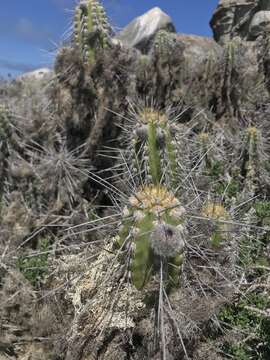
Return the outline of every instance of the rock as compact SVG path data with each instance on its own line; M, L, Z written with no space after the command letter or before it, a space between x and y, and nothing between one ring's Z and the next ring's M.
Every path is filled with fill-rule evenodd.
M155 7L143 15L136 18L119 33L116 35L116 39L120 40L123 45L129 47L134 47L140 50L145 53L147 53L151 45L151 41L157 32L162 29L166 30L169 32L174 32L176 31L171 18L159 8Z
M51 69L47 68L41 68L36 70L24 73L16 78L18 79L16 80L42 80L45 78L50 76L53 72Z
M254 15L259 9L259 4L258 0L220 0L217 8L216 9L210 22L214 35L215 40L220 43L223 44L230 40L232 38L236 36L241 36L239 37L247 41L249 37L249 29L250 23Z
M269 0L260 0L259 3L260 10L270 10L270 4Z
M270 11L258 11L253 17L250 26L249 31L250 37L255 39L256 38L261 34L263 33L266 28L266 27L270 25Z
M183 47L183 56L186 63L190 71L195 71L199 69L199 68L208 57L211 54L217 56L221 54L222 50L221 46L216 43L212 38L205 37L193 35L177 34L176 39L177 43L180 43Z

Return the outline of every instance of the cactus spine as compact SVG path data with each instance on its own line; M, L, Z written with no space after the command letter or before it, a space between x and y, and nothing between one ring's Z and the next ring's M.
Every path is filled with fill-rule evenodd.
M78 48L84 62L86 63L93 64L96 58L96 53L98 49L104 49L108 46L109 42L109 37L111 32L111 28L108 21L105 11L103 7L98 0L83 0L76 8L75 12L74 25L74 30L75 46Z

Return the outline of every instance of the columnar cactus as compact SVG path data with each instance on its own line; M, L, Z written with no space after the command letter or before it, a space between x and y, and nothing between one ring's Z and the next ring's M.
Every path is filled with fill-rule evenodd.
M5 106L0 105L0 134L1 148L3 143L3 142L7 140L7 139L10 135L10 114L8 110Z
M156 35L154 41L154 46L153 51L154 49L155 54L157 54L160 58L167 57L173 49L174 43L172 38L172 34L168 32L165 30L159 30Z
M211 244L215 247L219 247L223 242L227 240L230 230L231 224L230 226L231 217L228 211L224 207L223 205L213 202L209 202L203 207L202 211L202 215L208 219L213 222L213 227L210 238Z
M236 109L240 105L238 104L239 98L239 84L240 80L239 79L238 64L239 58L238 54L240 50L240 45L234 39L227 44L225 48L224 59L224 69L223 82L221 91L221 95L225 108L229 112L231 117L233 116Z
M222 175L223 171L225 156L223 146L222 135L213 136L211 132L207 131L203 131L196 135L194 145L194 152L196 164L196 170L198 171L198 175L202 175L201 174L212 177L213 179L217 179Z
M130 266L131 282L137 289L141 289L147 284L151 277L157 270L156 268L159 263L159 259L164 259L167 266L167 286L177 286L179 275L179 268L182 262L182 258L185 244L184 216L185 210L176 197L169 191L165 187L153 185L143 187L129 198L129 205L125 207L120 232L116 239L117 246L124 251L128 251L130 260Z
M245 183L249 191L255 192L258 184L260 183L261 177L265 171L264 166L264 147L262 135L260 129L255 126L250 126L245 130L243 138L243 147L242 151L243 153L242 160L243 158L242 169L242 174L245 178Z
M0 105L0 201L1 199L4 188L4 185L7 174L7 158L9 153L8 142L9 137L10 139L11 133L10 120L11 120L9 111L4 107L5 106Z
M162 183L163 183L172 188L176 187L178 167L178 163L181 159L180 153L179 149L180 145L177 141L177 129L175 124L171 120L169 115L164 112L145 107L137 115L136 113L134 128L132 134L131 145L128 150L128 155L132 156L132 168L140 183L143 176L150 183L152 183L157 186Z
M96 51L99 49L104 49L108 46L109 42L109 37L111 32L111 28L108 21L105 10L98 0L82 0L76 8L75 12L74 27L74 31L75 45L79 50L84 62L91 64L95 62L96 56Z

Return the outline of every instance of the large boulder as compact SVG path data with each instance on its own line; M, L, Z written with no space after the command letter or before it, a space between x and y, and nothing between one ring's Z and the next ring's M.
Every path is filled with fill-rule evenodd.
M215 40L220 43L223 44L230 40L232 37L239 36L245 40L249 40L249 29L251 21L254 15L259 9L259 0L220 0L217 8L216 9L210 22L211 27L212 27Z
M211 38L194 35L180 34L175 35L176 42L182 46L183 50L183 57L190 71L195 72L200 69L200 65L202 65L209 56L211 54L216 57L222 54L222 49L220 45L219 45Z
M255 39L256 38L263 33L266 28L270 26L270 11L258 11L253 17L249 29L250 37Z
M169 32L175 32L176 30L171 18L159 8L155 7L143 15L136 18L129 24L119 33L116 36L116 40L117 39L125 46L130 47L134 47L140 50L144 53L148 52L151 46L151 43L154 37L159 30L165 30Z
M261 10L270 10L270 1L268 0L259 0L259 6Z

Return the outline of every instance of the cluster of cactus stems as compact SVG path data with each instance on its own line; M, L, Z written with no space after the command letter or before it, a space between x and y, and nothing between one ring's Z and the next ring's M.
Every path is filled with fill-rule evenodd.
M163 265L163 278L167 288L170 289L179 285L179 276L185 245L185 210L178 199L175 191L177 187L178 153L176 146L176 128L168 113L149 107L143 107L136 114L128 152L131 170L132 182L137 185L128 196L128 202L125 206L118 236L116 238L117 247L128 253L130 272L130 281L139 290L145 287L160 270L160 261Z
M136 113L135 120L128 150L128 159L131 163L132 181L135 187L124 210L119 233L116 239L117 247L129 253L125 259L129 259L131 283L138 289L142 289L158 271L157 267L162 259L166 265L166 274L163 278L170 289L179 286L180 268L185 251L186 238L186 210L180 201L182 188L179 184L183 170L179 169L185 155L179 137L179 129L168 112L157 110L152 107L144 107ZM201 215L213 225L208 240L216 249L226 241L229 230L229 226L226 222L231 220L231 216L221 204L213 202L207 204L201 211ZM203 161L203 170L210 173L215 165L215 158L213 152L209 152L210 144L210 133L202 132L195 136L195 143L200 153L196 163L199 167Z
M81 0L81 1L75 10L74 27L74 31L75 45L78 49L84 62L88 64L92 64L95 63L96 57L96 52L100 49L104 49L108 46L109 42L109 37L111 32L111 28L108 21L106 13L103 7L98 0Z

